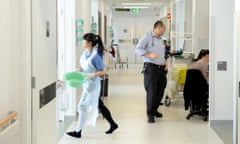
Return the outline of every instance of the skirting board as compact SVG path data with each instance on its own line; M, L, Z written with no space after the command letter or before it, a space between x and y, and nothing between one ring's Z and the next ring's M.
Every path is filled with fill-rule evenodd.
M223 140L225 144L233 144L233 120L211 120L210 123L210 125L219 137Z

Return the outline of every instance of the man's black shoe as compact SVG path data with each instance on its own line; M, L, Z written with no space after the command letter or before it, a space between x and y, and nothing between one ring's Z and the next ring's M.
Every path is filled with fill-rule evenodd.
M163 117L162 113L161 113L157 111L155 113L154 111L154 116L159 118Z
M148 123L154 123L155 121L154 116L148 116Z

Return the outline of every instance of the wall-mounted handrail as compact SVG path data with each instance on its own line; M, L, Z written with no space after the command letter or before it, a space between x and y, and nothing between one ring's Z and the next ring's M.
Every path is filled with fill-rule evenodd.
M9 113L6 117L0 120L0 126L3 126L4 125L14 118L17 114L18 113L14 111L14 112Z

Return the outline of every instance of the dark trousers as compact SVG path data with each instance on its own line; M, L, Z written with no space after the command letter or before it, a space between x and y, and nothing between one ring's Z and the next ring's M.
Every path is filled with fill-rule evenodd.
M166 71L164 70L164 66L157 66L153 64L144 64L144 72L143 70L144 76L144 85L146 93L147 114L149 116L153 116L154 114L157 110L164 94L164 90L166 86L167 81L166 76Z
M99 105L98 106L99 110L102 114L105 119L106 117L107 122L108 121L110 125L115 124L115 123L108 108L105 106L101 98L99 98Z

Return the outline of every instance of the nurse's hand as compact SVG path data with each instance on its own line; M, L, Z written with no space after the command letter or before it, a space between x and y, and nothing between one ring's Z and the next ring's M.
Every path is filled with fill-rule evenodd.
M156 59L158 56L158 54L154 52L148 52L143 55L152 59Z
M95 77L95 73L84 73L84 75L85 75L87 79L91 79L91 78Z

